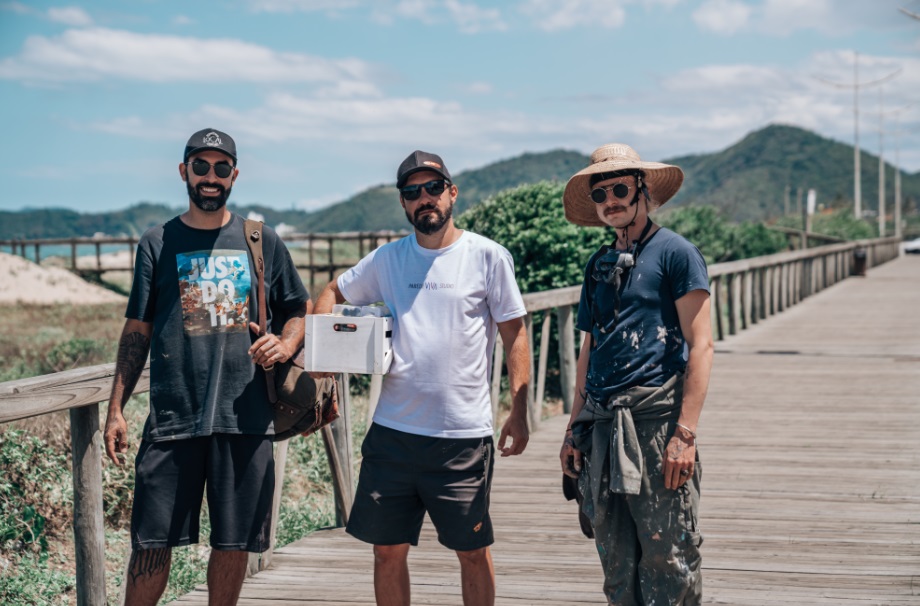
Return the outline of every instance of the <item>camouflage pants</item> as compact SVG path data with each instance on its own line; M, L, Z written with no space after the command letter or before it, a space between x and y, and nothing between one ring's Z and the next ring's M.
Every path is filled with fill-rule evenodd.
M698 517L701 471L698 452L693 476L677 491L664 487L663 458L667 444L674 430L674 422L644 421L636 423L636 431L645 462L645 468L639 495L607 493L594 518L595 541L605 575L604 592L611 604L618 606L696 606L702 602L701 558L699 547L703 541L698 529Z

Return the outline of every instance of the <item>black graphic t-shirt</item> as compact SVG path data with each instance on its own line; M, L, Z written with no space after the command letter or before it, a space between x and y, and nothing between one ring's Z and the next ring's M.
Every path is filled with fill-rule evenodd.
M258 322L257 276L245 238L242 218L234 214L230 222L218 230L202 230L189 227L177 217L146 232L138 244L134 281L125 317L152 323L150 410L143 437L155 441L203 436L215 433L264 435L273 433L271 409L267 401L264 373L257 370L247 352L256 337L249 328L249 320ZM263 249L268 306L267 329L278 334L292 313L303 308L309 296L283 243L269 227L263 228Z

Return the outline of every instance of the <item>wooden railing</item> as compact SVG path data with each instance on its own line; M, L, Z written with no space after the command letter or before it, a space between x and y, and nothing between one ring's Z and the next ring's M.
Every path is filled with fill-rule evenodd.
M70 412L73 462L75 555L77 572L77 603L81 606L105 605L103 502L102 497L103 446L99 423L99 403L108 401L115 364L105 364L0 384L0 424L65 410ZM862 258L870 268L899 256L898 238L888 238L831 245L710 266L714 337L721 340L798 303L806 297L850 276ZM528 391L528 419L532 432L539 428L545 392L552 320L555 316L559 328L559 368L564 411L570 412L575 381L576 339L573 321L581 286L525 294L527 335L533 346L534 313L543 312L539 350L532 358L531 380ZM348 375L339 375L343 416L322 434L333 477L338 523L343 524L350 508L354 486L352 452L351 405L348 399ZM276 487L273 508L276 521L285 469L287 442L276 444ZM497 415L501 381L502 347L497 344L493 360L492 385L493 412ZM250 571L261 570L270 564L274 542L273 530L269 552L250 561ZM149 375L146 369L133 393L149 391ZM379 384L379 377L371 385L372 401Z
M328 233L297 233L285 235L283 239L288 246L299 253L295 258L295 266L308 274L305 280L307 287L313 290L324 285L335 278L338 271L349 268L371 251L383 244L405 236L408 232L402 231L382 230ZM0 250L39 262L48 255L42 256L42 247L68 247L69 255L59 255L70 270L84 276L93 275L97 277L108 271L133 272L138 237L86 237L0 240ZM103 260L103 247L129 251L128 257L123 264L114 264ZM354 243L355 255L336 256L336 244L341 242ZM78 254L89 249L91 254ZM80 262L81 258L90 260Z

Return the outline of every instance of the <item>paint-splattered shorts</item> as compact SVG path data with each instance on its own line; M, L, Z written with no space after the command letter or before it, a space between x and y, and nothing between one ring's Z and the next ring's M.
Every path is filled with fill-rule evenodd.
M362 460L358 484L346 531L358 539L376 545L417 544L426 510L437 531L439 542L455 551L470 551L489 546L494 542L492 525L489 513L489 498L494 460L493 437L473 438L439 438L405 433L375 423L371 427L362 446Z
M606 515L595 516L595 539L605 576L604 591L611 604L618 606L695 606L702 602L701 557L699 549L702 541L698 526L701 469L698 452L693 476L677 491L665 488L662 463L667 443L674 431L674 422L636 421L636 430L645 463L644 474L639 495L608 494Z

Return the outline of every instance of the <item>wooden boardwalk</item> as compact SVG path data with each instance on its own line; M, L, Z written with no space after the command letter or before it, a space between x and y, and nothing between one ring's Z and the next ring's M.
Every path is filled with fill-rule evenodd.
M870 271L868 278L847 280L717 346L713 378L700 429L703 482L702 517L705 603L738 605L895 605L920 604L920 256L904 257ZM498 585L498 605L602 604L601 575L593 543L580 535L574 505L562 500L557 455L565 420L558 416L543 423L524 456L497 461L492 511L498 539L493 549ZM246 581L240 605L373 604L371 549L337 530L321 531L275 552L273 567ZM426 525L420 546L409 555L414 605L461 604L456 557L438 544L431 528ZM175 602L179 604L206 604L204 587Z

